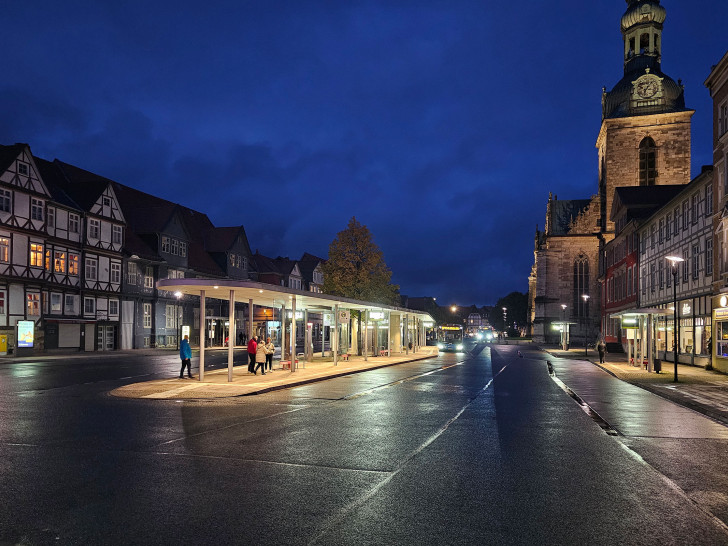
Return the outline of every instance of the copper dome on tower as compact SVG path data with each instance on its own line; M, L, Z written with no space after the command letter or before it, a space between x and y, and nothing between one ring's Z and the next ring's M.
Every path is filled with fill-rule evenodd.
M633 26L638 24L655 23L659 25L663 24L666 18L666 11L664 7L660 5L659 0L627 0L629 6L621 20L621 27L623 32Z

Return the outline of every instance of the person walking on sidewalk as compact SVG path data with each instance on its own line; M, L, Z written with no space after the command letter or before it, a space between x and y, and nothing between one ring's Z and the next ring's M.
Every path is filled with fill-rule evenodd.
M180 345L180 357L182 362L182 366L180 372L180 378L184 378L184 373L186 367L187 369L188 377L192 379L191 370L191 358L192 354L190 345L188 339L188 335L185 335Z
M606 351L606 345L603 339L601 338L600 338L597 344L597 349L599 354L600 364L604 364Z
M257 348L257 336L252 336L248 343L247 348L249 358L248 371L253 374L255 370L255 363Z
M265 344L266 352L266 364L265 368L270 372L272 372L273 357L275 350L274 344L272 342L270 337L268 337Z
M258 368L260 368L263 376L265 374L265 366L267 357L266 345L261 338L261 342L257 344L257 350L255 358L256 360L256 366L253 373L257 375Z

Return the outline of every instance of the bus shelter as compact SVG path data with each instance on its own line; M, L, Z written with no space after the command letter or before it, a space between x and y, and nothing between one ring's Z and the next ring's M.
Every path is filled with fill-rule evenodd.
M627 351L628 361L639 367L644 363L649 371L653 371L653 365L656 359L656 333L657 317L661 315L669 315L672 311L667 309L657 308L636 308L610 314L610 318L619 318L621 322L621 328L627 332Z
M308 313L328 314L333 318L332 341L333 364L337 366L340 350L340 325L349 325L351 310L363 313L363 326L365 330L363 352L366 361L371 354L369 330L374 330L373 339L381 339L386 332L386 339L380 352L388 355L395 352L417 352L426 342L426 329L432 327L434 319L425 312L311 292L251 281L220 279L191 278L187 279L164 279L157 282L157 289L185 295L199 296L200 360L199 381L204 379L206 300L212 298L229 301L229 325L234 323L235 302L249 303L248 339L252 336L254 306L279 309L284 343L286 328L290 333L290 343L285 349L291 356L290 373L296 372L296 338L297 316L301 314L304 329L308 327ZM233 355L234 343L230 342L228 346L228 382L233 381ZM304 357L308 357L308 351L304 351Z

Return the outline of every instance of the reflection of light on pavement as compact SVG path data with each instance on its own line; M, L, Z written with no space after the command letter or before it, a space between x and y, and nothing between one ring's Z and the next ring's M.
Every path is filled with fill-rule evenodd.
M18 378L33 377L39 374L39 367L35 366L31 364L25 364L27 365L13 366L10 373L12 377Z

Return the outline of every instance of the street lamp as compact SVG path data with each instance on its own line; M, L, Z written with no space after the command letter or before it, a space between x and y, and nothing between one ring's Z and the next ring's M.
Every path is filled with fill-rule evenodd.
M175 309L175 315L176 343L177 349L179 349L180 341L179 317L179 303L182 293L178 291L173 294L176 298L177 302Z
M675 256L667 256L666 259L670 262L673 276L673 301L674 305L673 328L674 365L674 382L678 382L678 357L679 337L678 314L677 298L676 293L678 273L678 264L684 261L683 257Z
M562 312L562 350L567 350L566 345L567 347L566 338L566 331L565 314L565 310L568 306L565 304L561 304Z
M590 297L588 294L581 294L584 301L584 314L583 312L584 320L584 332L585 352L585 356L588 356L587 332L588 321L587 312L587 303Z
M503 310L504 330L504 340L507 336L507 327L508 329L507 322L507 309L508 308L504 307L501 309Z

